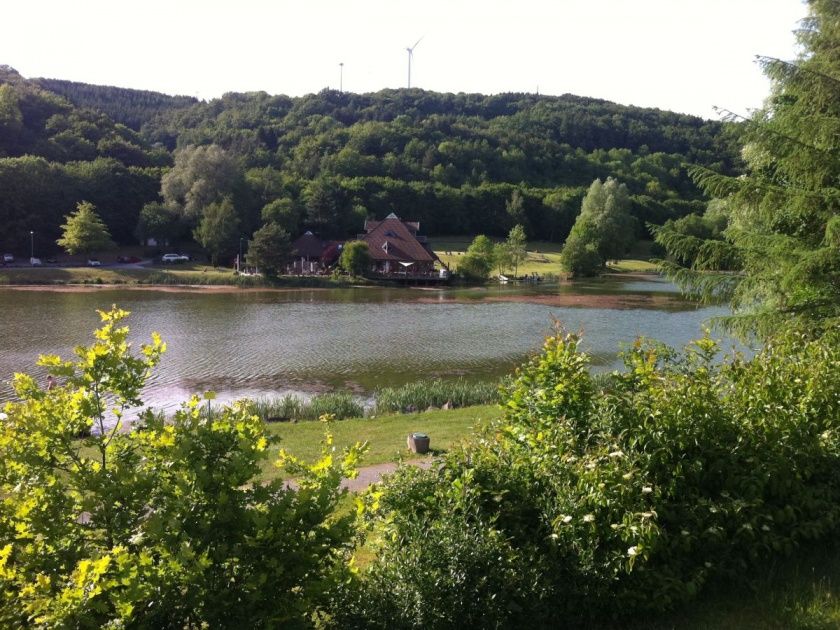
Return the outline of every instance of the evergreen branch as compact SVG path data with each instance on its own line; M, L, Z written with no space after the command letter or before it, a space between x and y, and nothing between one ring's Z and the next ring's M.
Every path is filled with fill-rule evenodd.
M659 265L666 277L677 285L688 297L699 300L705 303L714 303L724 300L732 300L739 285L744 281L744 275L722 272L713 272L698 270L683 266L673 261L665 260L654 260L653 262Z
M827 74L820 72L809 67L804 67L798 64L773 57L768 56L756 55L756 61L765 69L774 69L783 68L787 77L794 77L798 74L802 73L811 75L825 80L832 84L834 89L840 89L840 80Z
M766 123L758 121L753 117L747 117L733 112L724 108L716 108L717 112L722 112L725 120L732 122L739 121L754 129L766 132L776 137L795 144L812 152L825 156L830 155L834 155L834 151L830 149L823 149L815 146L795 137L783 133L773 128Z
M748 188L766 193L777 193L792 197L792 192L812 200L840 200L840 188L823 188L819 192L801 188L789 183L784 185L768 182L755 177L735 177L724 175L701 165L691 165L687 167L687 171L692 180L710 196L721 199L744 191Z

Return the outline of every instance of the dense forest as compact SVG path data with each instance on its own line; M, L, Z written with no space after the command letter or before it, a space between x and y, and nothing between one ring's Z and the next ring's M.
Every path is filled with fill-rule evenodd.
M150 92L43 79L27 80L7 66L0 68L0 223L0 247L19 250L31 228L54 242L63 217L82 199L94 204L119 244L150 237L175 241L189 239L207 207L230 199L241 234L250 235L267 219L280 224L292 235L307 227L335 237L357 234L366 216L381 218L391 212L421 222L426 234L506 234L516 223L524 226L529 238L564 241L576 219L585 190L595 178L614 177L628 187L638 234L644 234L647 222L657 224L704 210L706 198L687 175L686 166L696 164L729 174L738 173L738 127L665 111L623 106L600 100L569 95L557 97L528 94L442 94L415 89L385 90L371 94L351 94L328 90L298 98L262 93L228 94L208 102Z
M187 96L171 96L157 92L88 84L56 79L37 78L32 82L44 89L64 97L76 106L100 111L116 122L138 131L144 123L159 113L173 109L189 107L199 102L196 98Z

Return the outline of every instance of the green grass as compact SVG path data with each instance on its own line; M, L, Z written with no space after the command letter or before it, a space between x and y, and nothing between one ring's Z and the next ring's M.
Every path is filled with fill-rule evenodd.
M726 584L713 585L698 599L679 611L624 627L633 630L830 630L840 628L840 547L829 542L800 552L794 557L772 563L761 571L752 589L742 588L731 588Z
M564 276L566 272L559 257L564 244L544 241L528 241L527 246L527 259L517 268L517 275ZM432 238L431 242L438 257L452 269L456 270L461 259L472 241L472 237L465 236ZM610 272L624 272L649 273L658 271L658 267L649 261L650 242L642 241L637 244L626 258L608 267Z
M239 276L229 269L194 263L179 265L155 265L127 268L99 267L13 267L0 270L0 285L66 285L73 284L96 285L189 285L212 286L266 287L331 287L346 286L360 281L347 278L333 279L327 276L286 276L271 282L259 276Z
M478 406L459 409L433 411L420 413L391 415L339 421L332 424L335 446L340 449L358 442L368 441L369 449L362 462L363 466L424 457L410 453L406 446L407 435L412 432L423 432L430 435L433 453L442 453L470 435L474 426L483 425L501 415L501 410L495 406ZM284 474L273 465L279 448L283 448L297 457L312 462L320 456L321 441L326 427L322 422L310 422L269 424L267 428L268 432L280 438L280 444L273 447L263 472L263 479L269 479Z
M651 261L635 259L623 259L617 262L608 264L608 271L619 273L655 273L659 271L659 266Z
M262 397L251 401L252 412L265 421L269 421L273 419L298 420L315 420L325 414L332 414L339 420L347 418L358 418L364 416L364 408L352 394L344 392L330 392L314 396L308 401L294 395L288 395L280 397Z
M406 412L416 410L423 410L433 407L442 407L446 405L457 408L496 403L499 399L499 386L498 382L468 381L460 378L452 380L435 379L412 382L398 387L379 388L375 393L376 407L377 413Z

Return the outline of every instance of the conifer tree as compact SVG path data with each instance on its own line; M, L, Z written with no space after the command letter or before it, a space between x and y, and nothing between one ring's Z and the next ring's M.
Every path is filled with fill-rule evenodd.
M735 179L699 168L692 169L694 178L710 195L726 200L729 216L723 240L704 240L669 228L657 229L656 238L675 259L664 264L667 274L689 293L707 299L728 298L735 313L721 321L726 328L743 336L767 337L782 326L790 325L817 332L840 324L840 151L840 4L835 0L808 0L809 13L797 34L802 50L795 63L767 57L758 60L774 84L764 107L745 122L743 155L747 165L747 175ZM690 265L676 264L689 251L695 252ZM733 273L725 271L733 259L740 262L740 271Z

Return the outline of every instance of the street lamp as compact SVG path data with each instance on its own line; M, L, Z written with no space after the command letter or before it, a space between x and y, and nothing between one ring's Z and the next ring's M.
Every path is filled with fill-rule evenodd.
M31 248L31 252L30 259L34 259L34 231L31 230L30 232Z

